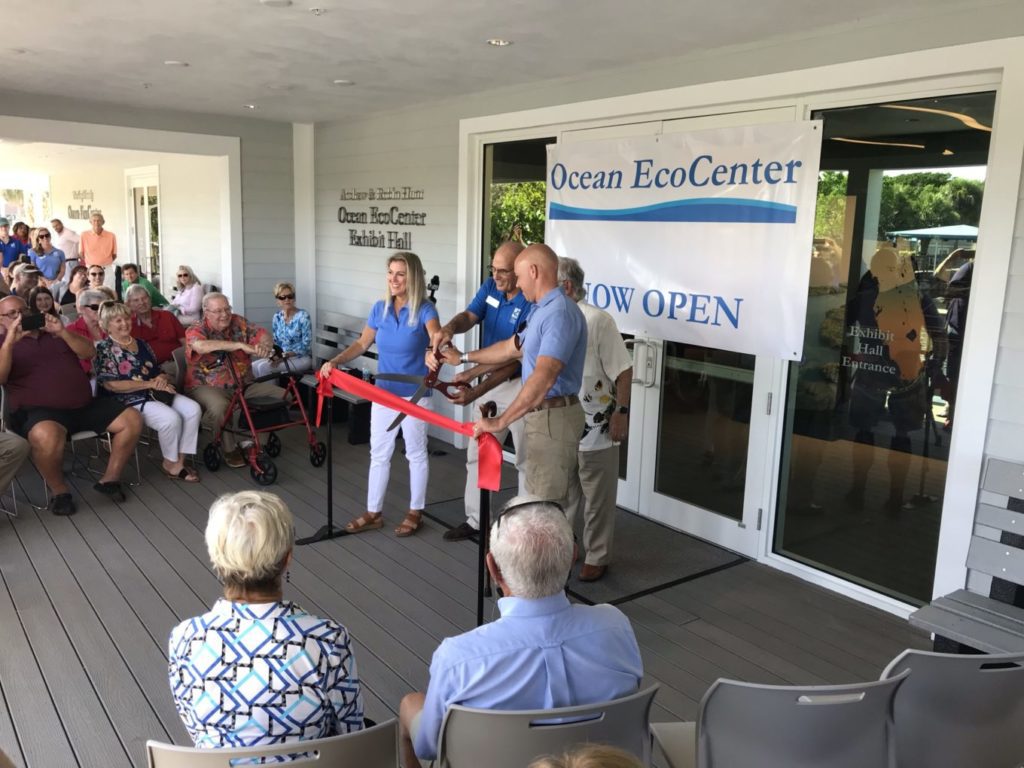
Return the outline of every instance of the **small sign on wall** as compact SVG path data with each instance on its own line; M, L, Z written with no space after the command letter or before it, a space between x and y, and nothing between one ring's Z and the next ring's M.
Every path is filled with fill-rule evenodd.
M72 190L72 199L78 205L72 204L67 207L67 218L74 220L89 220L93 213L99 213L101 210L93 207L94 197L94 190L90 189Z
M410 201L420 201L424 199L424 191L410 186L391 186L341 190L339 197L342 202L338 209L337 220L347 228L350 246L409 251L413 249L413 230L403 228L426 226L427 214L410 206L398 204Z

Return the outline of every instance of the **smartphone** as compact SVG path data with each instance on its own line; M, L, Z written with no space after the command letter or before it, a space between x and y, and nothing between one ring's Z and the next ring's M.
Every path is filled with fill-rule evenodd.
M22 315L21 329L27 331L39 330L45 327L45 315L41 313Z

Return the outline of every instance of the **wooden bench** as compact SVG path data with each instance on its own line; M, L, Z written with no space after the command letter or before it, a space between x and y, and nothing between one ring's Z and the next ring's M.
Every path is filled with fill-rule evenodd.
M936 651L959 651L965 648L988 653L1024 652L1024 465L996 459L988 459L982 489L1007 499L1003 504L979 503L974 524L997 530L1000 538L996 540L975 534L972 539L966 564L973 574L967 587L935 600L909 616L910 623L935 634ZM971 586L972 581L987 581L979 573L992 578L986 594Z
M316 371L326 361L334 357L359 338L366 323L365 318L327 311L319 311L313 330L312 350ZM369 442L370 401L336 389L336 399L343 401L343 407L334 406L335 421L349 421L348 443L353 444L363 444ZM377 353L372 349L347 364L346 370L358 372L365 371L372 375L377 374ZM301 382L312 390L310 401L315 414L315 393L316 381L314 376L308 374Z

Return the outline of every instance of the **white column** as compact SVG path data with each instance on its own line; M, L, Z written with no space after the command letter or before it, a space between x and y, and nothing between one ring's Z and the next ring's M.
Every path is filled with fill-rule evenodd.
M308 310L316 326L316 272L315 255L316 251L315 214L315 150L314 125L293 123L294 206L295 250L295 279L298 305Z

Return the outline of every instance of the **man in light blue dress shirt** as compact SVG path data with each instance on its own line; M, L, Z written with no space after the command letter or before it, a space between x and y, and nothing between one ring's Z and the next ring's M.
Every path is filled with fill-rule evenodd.
M520 417L524 419L522 490L530 495L567 505L570 482L577 474L577 448L584 429L585 417L578 395L581 389L587 342L587 323L575 301L564 294L558 280L558 256L544 244L535 244L522 251L515 260L517 283L528 301L534 302L523 328L509 339L463 355L452 347L445 354L448 363L498 364L521 358L523 386L515 400L495 418L480 418L476 424L476 436L483 432L500 433Z
M513 499L492 526L487 565L493 582L506 595L497 601L502 618L458 636L445 639L433 654L427 693L412 693L403 698L400 711L402 760L404 768L418 768L417 759L435 759L444 714L451 704L495 710L545 709L597 703L635 693L644 674L639 649L629 619L612 605L571 605L563 591L574 555L573 535L562 509L545 501Z

